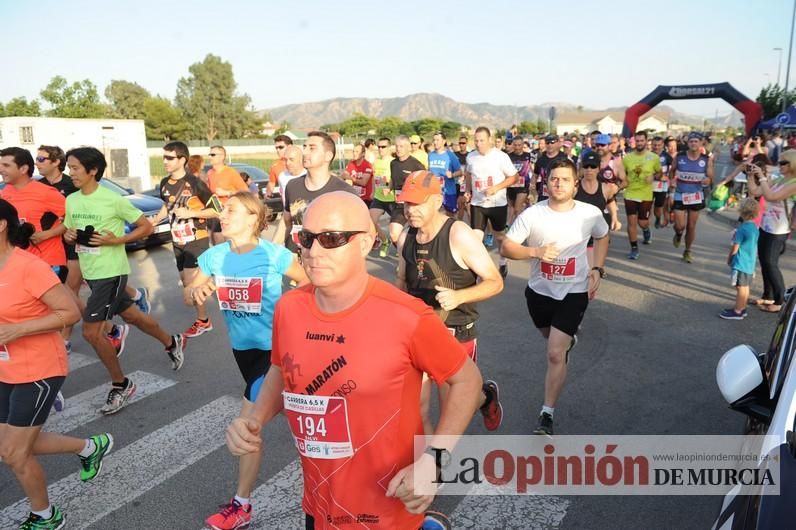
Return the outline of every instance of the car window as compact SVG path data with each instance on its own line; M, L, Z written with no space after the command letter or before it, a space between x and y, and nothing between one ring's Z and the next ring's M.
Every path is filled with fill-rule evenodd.
M110 180L104 178L99 181L100 185L120 195L125 196L131 195L132 194L123 187Z
M794 310L796 298L792 296L785 307L781 312L768 350L764 359L764 369L770 388L770 398L775 400L780 391L792 359L794 346L794 327L796 323L796 314Z

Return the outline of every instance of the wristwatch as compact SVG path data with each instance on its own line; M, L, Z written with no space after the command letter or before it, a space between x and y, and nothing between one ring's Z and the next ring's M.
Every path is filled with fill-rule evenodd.
M590 270L597 270L601 278L605 278L606 274L604 268L602 267L594 267Z
M451 461L451 453L446 449L429 446L425 449L424 453L431 455L434 459L436 467L439 469L445 469L450 465Z

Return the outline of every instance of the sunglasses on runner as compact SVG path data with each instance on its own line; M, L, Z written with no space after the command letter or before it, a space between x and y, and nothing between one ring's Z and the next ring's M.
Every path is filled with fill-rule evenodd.
M385 149L391 147L388 145L378 145L377 147L380 149Z
M163 155L163 159L168 161L172 161L178 158L177 156L167 155Z
M42 163L45 161L47 161L51 159L48 157L38 156L35 158L36 162Z
M284 145L276 145L275 148L276 149L278 150L285 149L286 146Z
M598 165L590 164L584 164L582 167L585 169L598 169Z
M605 147L609 144L596 143L595 146L598 147Z
M785 165L789 165L790 163L788 161L782 160L778 162L778 165L782 166Z
M301 246L308 250L312 247L314 241L317 240L322 248L327 249L334 249L346 245L352 237L358 234L367 233L364 231L329 231L314 233L303 229L298 232L298 241Z

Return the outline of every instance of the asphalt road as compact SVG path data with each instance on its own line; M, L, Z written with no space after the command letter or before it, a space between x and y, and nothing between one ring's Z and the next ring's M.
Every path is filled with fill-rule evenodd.
M727 221L716 214L701 216L692 265L685 264L671 242L672 229L654 230L652 245L642 247L639 261L627 261L628 241L622 232L613 236L606 268L609 276L587 311L577 348L572 352L566 388L556 410L556 433L567 434L739 434L744 418L726 407L715 384L715 366L724 351L739 343L749 343L759 350L767 347L775 317L750 308L748 319L738 322L720 320L717 313L735 300L725 261L731 231ZM53 416L51 426L79 436L110 430L117 443L98 482L84 485L76 478L78 459L67 455L43 458L54 498L73 519L70 528L115 529L202 529L204 518L233 494L236 482L236 464L223 445L223 427L237 409L242 388L219 311L214 305L210 310L216 331L189 342L184 369L174 374L160 345L134 329L121 362L128 373L139 372L146 394L116 416L104 418L92 413L107 393L107 375L76 331L72 372L63 389L73 416ZM721 497L583 496L575 497L440 497L434 506L453 515L455 528L559 528L563 529L708 528L717 514ZM544 344L527 315L523 294L528 263L511 263L503 294L481 305L479 366L485 375L499 381L506 415L500 434L530 434L542 401L545 366ZM261 476L255 528L300 528L299 481L291 435L281 417L266 429L267 450ZM182 304L177 273L169 246L130 253L132 285L149 287L154 302L153 314L166 329L176 333L191 324L192 312ZM0 527L5 528L25 509L23 492L4 466L0 470ZM371 274L391 281L396 258L375 258L368 260ZM796 282L796 259L788 252L781 260L787 283ZM485 434L480 418L476 416L468 433ZM758 274L751 293L760 294L761 282Z

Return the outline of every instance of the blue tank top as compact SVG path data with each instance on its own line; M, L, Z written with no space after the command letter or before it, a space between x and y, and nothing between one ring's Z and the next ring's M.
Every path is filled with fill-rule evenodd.
M686 153L677 154L676 161L676 175L677 179L676 190L676 194L701 192L703 187L702 182L706 177L706 172L708 161L708 157L701 154L697 160L691 160Z

